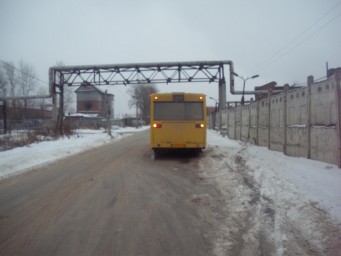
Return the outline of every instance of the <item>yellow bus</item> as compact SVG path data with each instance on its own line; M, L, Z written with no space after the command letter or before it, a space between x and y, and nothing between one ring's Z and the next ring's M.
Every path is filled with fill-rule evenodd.
M198 151L206 147L206 98L204 94L186 93L160 93L151 95L150 122L150 139L151 147L156 154L161 149L194 149Z

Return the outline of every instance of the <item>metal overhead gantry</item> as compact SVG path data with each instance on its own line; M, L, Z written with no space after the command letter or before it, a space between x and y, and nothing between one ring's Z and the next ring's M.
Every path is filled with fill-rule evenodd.
M230 74L233 69L233 65L232 61L195 61L193 62L175 62L153 63L141 63L123 64L101 65L69 66L51 67L49 72L50 78L50 85L51 91L57 93L61 91L64 86L77 86L90 84L95 85L122 85L137 84L160 83L178 83L201 82L218 82L220 86L225 86L225 82L224 65L230 65ZM223 92L219 89L219 101L222 107L225 107L226 97L226 87ZM233 75L229 77L233 81Z
M99 85L119 85L142 84L157 83L155 84L166 83L189 83L194 82L198 83L203 82L210 83L217 82L219 86L219 109L225 108L226 102L226 88L224 66L229 64L229 72L230 86L234 87L233 65L233 61L195 61L191 62L175 62L153 63L141 63L123 64L101 65L71 66L50 67L49 72L49 77L50 91L52 95L54 103L56 103L56 95L60 93L60 106L62 106L64 86ZM62 111L58 116L62 116Z

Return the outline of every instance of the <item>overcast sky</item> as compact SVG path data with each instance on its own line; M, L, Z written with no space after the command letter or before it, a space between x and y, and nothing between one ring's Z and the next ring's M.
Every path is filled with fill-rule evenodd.
M341 66L341 0L242 0L238 1L222 0L139 0L29 0L0 0L0 60L17 63L21 60L33 65L40 79L48 82L48 67L56 65L56 61L61 61L66 65L80 65L209 60L233 60L237 73L245 77L260 74L259 78L247 81L246 90L275 80L279 85L298 83L305 83L308 75L314 75L315 79L326 76L326 61L330 68ZM203 92L211 97L218 98L218 84L162 85L157 87L161 91L184 91ZM116 86L109 89L115 96L115 114L135 113L127 105L128 97L125 86ZM236 89L242 89L242 80L236 78ZM208 100L209 105L214 105L213 100ZM235 99L228 94L227 100Z

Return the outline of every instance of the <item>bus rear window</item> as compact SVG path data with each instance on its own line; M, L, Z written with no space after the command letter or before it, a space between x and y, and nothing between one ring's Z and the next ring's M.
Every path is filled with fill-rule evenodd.
M165 120L165 121L190 120L203 120L204 118L203 107L203 103L201 102L155 102L154 105L154 120L160 121Z

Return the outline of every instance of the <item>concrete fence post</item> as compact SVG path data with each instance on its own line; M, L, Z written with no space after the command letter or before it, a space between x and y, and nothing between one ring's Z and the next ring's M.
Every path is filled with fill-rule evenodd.
M233 130L234 136L235 141L237 138L237 103L234 103L234 129L233 127L234 132Z
M229 103L227 103L227 112L226 117L227 115L227 119L226 124L227 122L226 126L227 125L226 135L230 138L230 134L229 123Z
M242 121L243 113L242 115L243 105L240 105L240 138L239 138L241 142L242 140L242 128L243 122Z
M310 159L311 159L311 138L312 120L312 102L311 98L312 92L312 85L314 81L314 77L312 76L308 76L307 79L308 92L307 95L307 123L306 127L307 131L307 158Z
M261 101L257 100L256 111L256 144L258 147L259 143L259 123L260 107L260 102Z
M288 126L287 113L287 109L288 103L287 105L288 98L289 84L285 84L284 87L284 91L283 108L283 144L283 152L286 156L287 154L287 130Z
M338 167L341 168L341 101L341 88L340 84L341 78L341 70L337 70L334 74L333 77L333 81L336 93L335 92L336 100L336 110L337 114L336 121L336 129L338 141Z
M213 126L213 130L216 130L216 107L214 111L212 114L212 120Z
M269 90L268 93L268 149L272 148L271 147L271 100L272 90Z
M249 117L248 122L248 142L250 142L250 136L251 122L251 104L248 105L248 111L249 109L248 113Z

